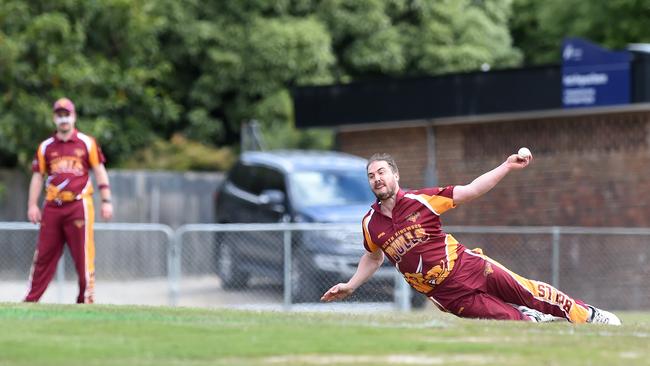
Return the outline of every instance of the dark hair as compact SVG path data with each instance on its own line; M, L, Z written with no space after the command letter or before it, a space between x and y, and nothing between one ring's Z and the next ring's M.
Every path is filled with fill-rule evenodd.
M368 162L366 166L366 170L367 170L370 164L376 161L385 161L390 167L393 173L398 173L398 169L394 159L390 154L386 153L374 153L368 160Z

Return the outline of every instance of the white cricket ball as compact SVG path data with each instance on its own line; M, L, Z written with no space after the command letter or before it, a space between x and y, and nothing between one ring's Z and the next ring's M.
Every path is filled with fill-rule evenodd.
M518 153L519 158L523 159L527 159L531 157L532 155L531 151L527 148L525 147L523 147L519 149L517 155Z

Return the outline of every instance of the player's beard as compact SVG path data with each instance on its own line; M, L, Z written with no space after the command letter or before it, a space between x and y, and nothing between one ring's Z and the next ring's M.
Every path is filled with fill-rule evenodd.
M377 198L378 199L383 201L395 195L396 190L395 185L390 185L386 183L384 183L384 187L386 188L386 192L378 192L374 190L373 191L373 192Z

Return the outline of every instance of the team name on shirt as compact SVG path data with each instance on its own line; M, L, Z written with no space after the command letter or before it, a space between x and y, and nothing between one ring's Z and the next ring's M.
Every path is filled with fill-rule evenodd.
M429 236L421 224L414 224L401 229L397 231L382 244L383 251L392 258L395 263L401 262L403 255L422 242L428 240Z

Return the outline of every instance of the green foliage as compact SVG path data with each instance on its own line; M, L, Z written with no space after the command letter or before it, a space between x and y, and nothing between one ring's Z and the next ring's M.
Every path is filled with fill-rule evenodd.
M341 80L353 79L366 76L387 74L396 76L409 75L429 75L479 69L483 63L499 68L514 66L520 62L521 54L513 48L508 28L511 0L474 1L466 0L419 1L413 0L363 0L352 2L341 0L324 0L319 9L319 17L325 21L332 33L339 62L338 75L342 75Z
M170 140L156 139L148 146L136 152L133 157L122 164L123 168L138 169L172 170L181 171L193 170L196 171L223 171L229 169L235 161L235 156L230 148L215 148L189 140L178 134L173 136Z
M445 0L437 1L415 0L248 0L205 2L197 0L102 0L98 1L66 0L51 2L40 0L5 0L0 3L0 161L28 165L37 143L52 133L51 104L57 97L68 96L78 105L78 129L97 137L111 165L119 165L179 133L198 143L213 146L238 145L241 122L259 120L270 147L330 148L332 143L332 131L296 131L293 125L293 109L288 90L293 86L344 82L385 75L398 76L427 75L476 69L486 63L496 67L506 67L518 64L521 54L512 46L507 27L511 0ZM169 166L186 166L178 161Z
M456 1L447 0L432 3L426 11L425 20L414 26L407 26L407 30L412 35L407 42L412 53L411 63L415 69L427 73L442 73L475 70L485 63L494 68L499 68L516 66L521 61L521 54L513 48L506 22L509 16L510 0L478 2L467 0Z
M24 166L31 158L38 142L50 134L55 127L51 120L51 105L56 98L69 96L77 106L79 118L78 127L96 136L109 159L119 160L151 141L156 132L179 118L180 105L166 95L160 84L173 69L159 51L160 20L152 15L148 2L119 0L91 2L69 0L55 3L32 1L25 3L21 1L3 1L0 5L0 33L10 42L1 42L0 54L6 55L1 59L0 69L5 70L0 77L3 94L0 119L0 138L17 157L18 163Z
M0 203L3 203L5 199L6 195L7 188L6 187L1 181L0 183Z
M328 70L334 59L330 51L330 40L327 32L323 25L312 18L301 19L288 17L273 19L254 17L246 24L225 24L219 28L226 29L227 37L216 31L203 41L205 55L198 66L202 71L190 92L190 116L200 116L204 121L212 118L222 120L227 123L224 128L231 133L239 131L241 122L252 119L259 119L262 123L275 124L280 120L286 124L290 122L291 108L287 94L271 115L256 113L256 104L262 103L278 94L286 94L288 86L307 83L323 83L331 81ZM223 139L224 129L212 131L212 135L204 135L207 140ZM192 129L198 124L195 118L190 125Z
M631 43L650 43L650 29L647 25L650 20L650 5L649 1L627 0L621 0L601 2L596 2L573 0L551 0L543 2L532 0L514 0L513 9L516 16L512 19L511 27L516 46L522 49L526 57L525 63L530 64L558 63L560 59L560 51L562 39L568 36L582 37L608 48L613 49L622 49Z

